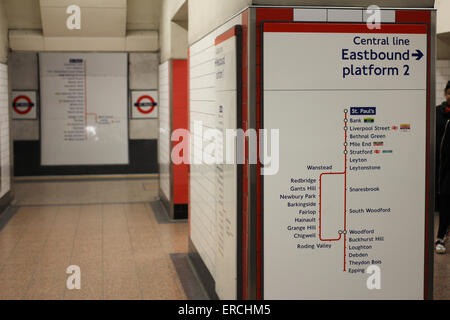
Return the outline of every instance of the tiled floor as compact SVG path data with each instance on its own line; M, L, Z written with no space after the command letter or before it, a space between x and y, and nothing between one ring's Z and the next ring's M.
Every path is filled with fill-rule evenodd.
M450 242L447 243L447 248L449 252L443 255L437 254L434 255L434 298L437 300L450 300ZM439 229L438 228L438 219L436 216L435 221L435 230Z
M16 205L22 206L27 205L64 204L94 204L117 203L123 203L144 202L153 201L158 195L158 180L152 179L110 179L97 181L87 180L48 181L18 182L15 183Z
M19 209L0 233L0 300L5 299L187 299L186 294L180 281L172 259L187 253L187 223L161 223L161 214L149 203L157 198L158 180L135 180L25 182L15 183L16 198L15 206ZM450 255L435 255L435 299L450 299ZM65 287L68 276L66 270L71 264L81 267L81 290L69 290Z
M157 180L137 181L31 183L17 184L16 204L20 208L0 233L0 299L187 299L169 254L187 253L187 223L158 225L150 204L157 194ZM81 269L81 290L67 290L66 281L69 276L65 271L69 265L78 265ZM97 198L90 196L89 191L101 196L105 204L91 205Z

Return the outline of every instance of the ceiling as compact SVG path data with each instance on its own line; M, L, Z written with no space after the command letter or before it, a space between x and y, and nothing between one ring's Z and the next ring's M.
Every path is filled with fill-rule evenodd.
M39 0L4 0L4 3L8 20L9 29L42 29L42 26L40 10Z
M72 36L79 37L123 37L129 31L141 31L158 30L161 10L162 0L4 0L8 19L9 29L16 30L34 30L41 29L44 37L68 37ZM81 9L81 30L73 30L69 31L66 27L66 19L70 15L66 13L66 8L73 4L79 5Z
M159 30L162 2L165 0L128 0L127 21L127 30Z
M188 15L188 1L185 1L178 10L175 14L172 19L172 23L173 22L177 24L187 30L188 28L188 20L189 22Z

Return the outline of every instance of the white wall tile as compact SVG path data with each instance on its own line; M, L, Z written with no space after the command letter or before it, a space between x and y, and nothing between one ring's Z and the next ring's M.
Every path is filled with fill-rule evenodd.
M381 21L379 22L386 23L395 23L396 21L396 10L380 10L381 17ZM363 10L363 22L367 22L368 19L370 15L368 14L366 10Z
M321 21L326 22L327 20L327 9L294 9L294 21L306 21L317 22Z
M331 22L363 22L363 10L357 9L328 9L328 21Z
M10 159L10 130L9 111L8 88L8 80L7 66L3 64L0 64L0 180L1 178L0 187L0 198L4 196L10 189L10 172L11 168Z
M171 102L169 82L170 80L170 71L171 69L169 63L172 61L167 61L159 66L159 137L158 146L159 150L158 154L160 167L160 188L169 201L171 200L170 173L170 165L171 161L170 156L171 150L170 146L171 132L171 113L170 106Z

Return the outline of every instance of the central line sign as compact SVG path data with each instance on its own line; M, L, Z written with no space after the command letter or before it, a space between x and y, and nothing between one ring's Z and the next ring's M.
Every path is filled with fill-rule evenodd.
M263 129L280 129L280 169L277 175L263 177L263 283L264 299L424 299L426 206L428 119L428 32L426 24L383 24L379 30L369 30L365 24L327 23L287 23L265 22L263 26L263 80L262 105ZM381 275L381 287L367 285L371 270L379 270ZM408 128L401 131L393 128Z

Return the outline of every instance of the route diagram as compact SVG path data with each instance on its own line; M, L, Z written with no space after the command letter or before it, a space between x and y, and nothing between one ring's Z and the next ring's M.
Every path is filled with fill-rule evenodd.
M345 116L344 119L345 126L344 129L345 136L344 145L344 172L328 172L320 174L319 185L319 237L320 241L327 242L337 242L341 241L343 236L344 242L344 264L343 271L346 272L346 261L347 239L347 169L348 147L348 111L347 109L343 111ZM323 177L328 175L340 175L344 176L344 220L343 229L338 231L339 236L336 238L324 238L322 235L322 181Z

